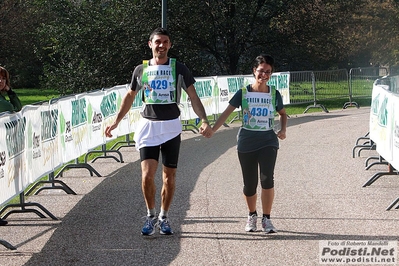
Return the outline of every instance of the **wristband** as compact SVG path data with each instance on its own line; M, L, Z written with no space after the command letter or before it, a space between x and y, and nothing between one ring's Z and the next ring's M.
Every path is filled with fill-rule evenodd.
M202 119L201 121L203 125L205 123L209 125L209 121L206 119Z

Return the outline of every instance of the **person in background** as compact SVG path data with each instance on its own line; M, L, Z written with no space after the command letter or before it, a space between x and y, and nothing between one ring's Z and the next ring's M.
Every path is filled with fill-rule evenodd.
M8 111L10 112L14 112L19 111L22 109L22 105L18 97L15 92L11 90L10 83L9 73L5 68L0 66L0 113ZM5 220L0 218L0 226L3 226L8 224L9 223ZM7 94L10 100L8 101L5 97L6 93Z
M274 171L279 143L278 138L282 139L286 139L287 115L279 91L267 84L274 70L274 59L268 55L259 55L254 61L252 70L255 80L253 83L237 91L230 101L228 106L215 123L212 130L216 132L223 124L232 112L237 108L241 107L243 113L246 117L238 133L237 140L237 146L238 156L242 171L244 187L243 191L247 206L249 211L245 231L250 232L257 231L257 212L256 208L257 196L257 187L260 178L261 188L261 199L263 215L262 220L262 228L265 233L276 233L277 231L273 225L270 217L274 196ZM280 115L280 124L281 128L276 134L274 130L274 121L275 111ZM260 169L260 177L258 172Z
M117 127L119 123L130 109L137 94L141 91L138 97L142 97L144 106L141 112L141 117L134 135L136 148L140 153L142 176L142 190L147 209L146 221L141 231L142 235L153 235L158 225L161 234L166 235L173 234L169 221L168 214L175 191L175 182L181 139L182 125L179 118L180 112L178 105L181 93L181 88L185 90L189 97L194 111L202 121L199 132L206 137L210 137L213 133L208 121L205 110L195 90L194 84L195 80L191 73L185 65L168 56L168 52L171 47L170 33L164 28L157 28L150 35L148 45L152 50L152 59L146 60L134 69L130 87L122 102L120 109L115 120L112 125L106 127L105 132L106 137L112 137L111 131ZM162 156L163 172L162 170L163 183L161 194L161 207L157 218L155 202L156 187L154 183L160 152Z
M11 90L9 73L5 68L0 66L0 113L3 112L9 111L10 112L17 112L21 110L22 109L22 105L20 100L14 91ZM9 101L6 99L5 95L8 95Z

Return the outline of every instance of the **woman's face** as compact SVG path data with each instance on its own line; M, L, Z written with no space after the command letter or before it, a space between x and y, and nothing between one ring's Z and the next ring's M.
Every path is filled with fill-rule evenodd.
M6 87L6 77L2 74L0 72L0 91L4 91Z
M268 64L264 63L261 64L257 66L259 67L253 69L253 73L256 80L256 81L261 83L264 82L268 82L272 74L272 66Z

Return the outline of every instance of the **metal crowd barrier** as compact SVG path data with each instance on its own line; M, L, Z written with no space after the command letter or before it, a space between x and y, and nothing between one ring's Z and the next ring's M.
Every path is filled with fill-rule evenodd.
M354 100L361 98L371 98L372 90L374 81L384 76L388 75L388 69L383 67L366 67L364 68L353 68L348 71L345 69L330 70L322 71L296 71L290 72L290 83L289 87L290 99L290 105L312 103L312 105L307 106L304 112L305 113L311 108L321 108L323 111L328 112L327 108L322 103L323 101L337 99L348 99L349 101L343 104L343 109L352 106L359 108L359 104Z
M301 104L309 104L304 112L305 113L311 108L321 108L324 112L328 112L327 108L323 105L323 101L334 99L341 99L349 98L349 102L345 103L343 107L355 106L359 109L359 105L355 101L356 98L371 97L374 81L384 76L388 75L388 69L379 67L368 67L366 68L353 68L348 71L344 69L321 71L296 71L290 72L289 91L290 105ZM50 173L47 181L38 181L26 194L20 193L20 204L7 206L0 210L0 215L9 207L21 207L21 210L13 210L23 212L27 211L34 212L43 218L41 213L35 210L24 208L33 204L25 204L24 196L28 195L34 191L38 185L50 184L50 187L43 187L37 190L35 194L39 193L42 189L62 189L69 194L75 194L73 190L64 183L55 179L62 174L62 171L67 168L87 168L92 176L94 174L101 176L91 165L87 164L87 156L92 153L100 153L103 155L94 159L92 162L99 158L113 158L118 162L123 162L122 156L118 150L122 147L134 147L134 141L131 140L128 133L125 141L118 142L108 150L104 144L101 150L93 150L88 152L85 157L84 163L79 163L77 159L74 163L65 165L56 176L54 172ZM382 79L381 82L389 82L389 86L399 92L399 81L397 77L389 79ZM53 219L57 219L43 207L36 204L40 209ZM120 160L113 156L108 156L110 152L115 152L119 155ZM0 243L12 249L12 246L0 239ZM186 131L191 124L185 121ZM219 114L213 114L215 121ZM242 119L238 114L238 120ZM12 213L10 211L5 217ZM121 147L117 148L118 144ZM195 133L197 131L191 130Z
M371 97L372 90L374 81L377 79L388 75L388 69L383 67L366 67L364 68L353 68L349 70L349 97L350 101L344 105L344 109L345 107L354 105L357 107L359 107L358 103L355 102L353 98L360 98Z

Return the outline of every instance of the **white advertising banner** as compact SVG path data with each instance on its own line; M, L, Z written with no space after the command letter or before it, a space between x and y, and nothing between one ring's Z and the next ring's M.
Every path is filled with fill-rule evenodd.
M204 77L202 78L196 78L196 81L194 85L196 91L204 107L207 114L213 114L215 109L214 101L215 97L215 93L217 95L215 88L216 84L216 80L212 77ZM190 105L190 109L193 113L193 110L191 106Z
M219 107L218 113L221 113L227 108L229 100L233 97L236 92L251 83L251 77L253 80L253 77L249 75L245 75L247 76L218 76L217 79L217 84L219 91L219 95L224 95L220 97L219 98L218 108Z
M216 87L215 89L216 84L216 80L212 77L204 77L200 78L196 78L196 81L194 85L196 91L204 107L206 114L209 115L213 114L216 108L214 103L215 93L217 96ZM187 120L194 119L198 117L193 110L192 105L187 93L182 89L182 95L180 101L181 113L181 117L180 115L181 120Z
M370 112L369 126L370 130L370 139L375 142L377 151L385 160L394 165L393 156L394 132L395 128L394 124L395 120L394 106L395 98L398 98L392 92L388 91L386 85L378 85L374 84L372 94L372 100Z
M129 119L129 123L131 132L134 132L136 129L138 122L141 117L140 111L141 111L143 107L143 102L142 93L140 90L136 96L134 100L133 104L128 114ZM128 89L130 85L128 83L126 88Z
M0 116L0 135L1 139L0 144L0 198L1 203L10 199L24 190L29 184L25 155L26 149L26 119L20 111L19 113L9 114L4 114Z
M109 125L111 125L115 120L123 99L129 87L129 83L124 85L119 85L105 91L102 109L104 117L104 129ZM107 141L111 140L124 135L128 134L132 132L130 127L129 120L129 113L127 113L121 121L116 129L112 131L113 137L111 138L107 138ZM140 93L139 93L136 98L138 98ZM133 105L136 103L134 101Z
M392 151L392 158L393 158L391 163L393 167L397 170L399 169L399 96L397 93L394 98L393 96L392 102L392 106L393 110L392 114L393 114L393 129L392 144L393 142Z
M48 107L49 106L44 106L44 107L32 105L24 106L24 107L21 111L22 115L25 117L27 122L26 127L25 145L26 149L25 156L26 154L26 161L27 169L30 169L24 174L27 176L30 183L34 182L39 177L52 170L51 164L49 169L44 169L45 161L43 148L42 141L42 117L38 114L42 113L40 109Z
M104 132L104 118L102 112L102 108L104 103L105 95L104 91L98 89L98 91L87 93L87 111L88 125L87 148L88 150L93 149L101 145L106 143Z
M290 73L288 72L279 72L277 73L273 73L269 81L268 82L269 85L275 86L275 88L279 91L281 95L283 100L283 104L286 105L290 104L290 96L289 89Z
M85 94L62 98L58 100L59 114L58 118L59 120L58 127L59 125L59 139L62 162L66 163L77 158L81 155L87 153L87 137L88 133L87 126L87 107Z
M42 141L44 156L44 160L46 167L52 167L54 170L58 168L63 165L63 162L61 154L62 151L59 139L60 137L60 129L59 124L60 122L59 117L60 111L58 101L53 101L55 102L50 103L49 108L46 108L47 105L43 106L43 110L41 114L42 118ZM48 109L50 111L45 111Z

